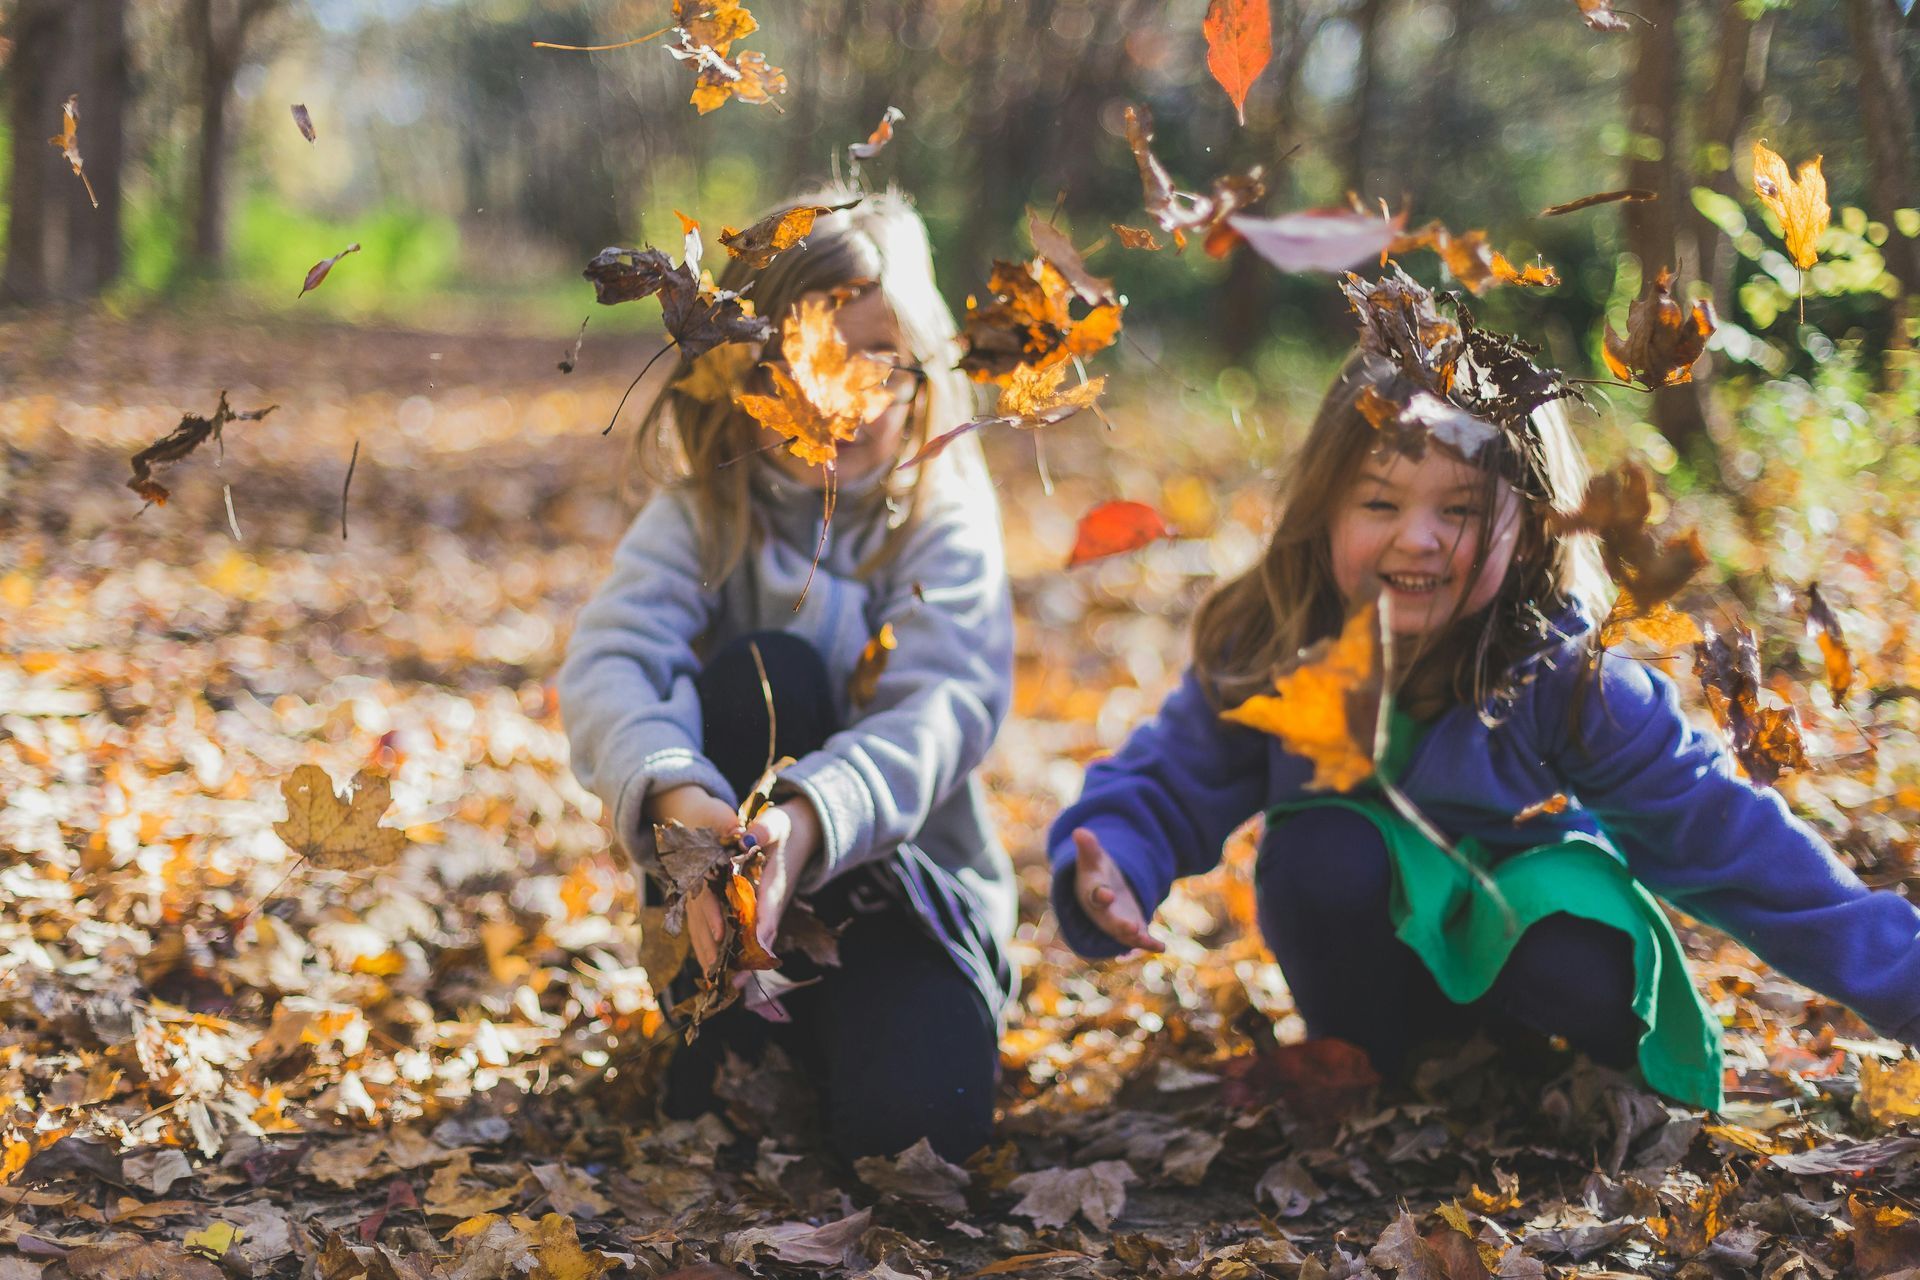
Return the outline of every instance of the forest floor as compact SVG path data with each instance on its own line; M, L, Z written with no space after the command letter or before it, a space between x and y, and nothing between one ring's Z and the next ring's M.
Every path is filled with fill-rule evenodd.
M1919 1264L1920 1061L1709 931L1684 927L1697 978L1728 1027L1729 1105L1719 1117L1679 1108L1550 1044L1489 1070L1490 1045L1470 1040L1390 1086L1305 1032L1251 926L1250 836L1162 910L1168 955L1090 967L1063 950L1046 916L1042 835L1090 756L1113 747L1179 675L1186 614L1218 573L1254 555L1266 505L1245 434L1174 395L1118 397L1111 433L1088 417L1052 430L1048 496L1026 436L989 439L1007 524L1020 631L1015 712L984 770L995 815L1021 870L1023 999L1005 1038L998 1143L962 1171L920 1153L844 1171L823 1158L776 1063L729 1080L727 1117L661 1124L646 1099L659 1020L638 967L632 883L568 764L551 682L572 617L596 585L628 512L615 486L631 424L599 434L647 340L588 338L577 373L554 369L569 343L222 320L74 316L0 327L0 1276L409 1278L655 1274L707 1261L753 1273L870 1276L1533 1276L1605 1269L1654 1275L1885 1276ZM299 868L276 835L282 780L300 764L387 773L410 848L378 876ZM1883 885L1911 876L1912 732L1888 720L1877 762L1790 781L1790 794ZM225 389L237 410L279 404L162 475L173 499L146 511L125 486L129 457ZM1154 501L1187 538L1067 573L1076 515L1114 495ZM1826 726L1834 759L1858 749L1804 691L1775 685ZM358 445L342 536L342 487Z

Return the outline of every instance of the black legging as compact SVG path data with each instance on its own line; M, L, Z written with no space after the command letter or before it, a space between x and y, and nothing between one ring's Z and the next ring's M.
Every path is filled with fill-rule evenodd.
M841 967L816 969L802 956L786 957L781 971L798 979L817 975L820 981L779 997L792 1021L777 1025L738 1005L707 1021L694 1043L678 1047L667 1070L664 1110L671 1117L688 1118L714 1108L713 1077L727 1050L756 1062L768 1044L779 1044L821 1087L825 1124L834 1147L845 1157L896 1154L925 1137L945 1159L962 1161L990 1140L998 1056L996 1020L976 987L904 902L887 896L879 910L855 910L850 895L881 872L876 865L842 876L809 899L824 918L847 922L839 943ZM837 728L826 665L808 642L789 633L763 632L731 642L712 657L696 682L703 712L703 751L743 796L766 765L768 728L764 695L748 641L758 646L773 696L777 756L799 757L820 747Z

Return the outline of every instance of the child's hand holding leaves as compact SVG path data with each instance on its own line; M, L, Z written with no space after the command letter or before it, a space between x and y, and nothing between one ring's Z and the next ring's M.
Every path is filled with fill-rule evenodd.
M1091 831L1081 827L1072 832L1076 850L1075 893L1079 904L1098 929L1128 947L1159 953L1165 951L1165 944L1150 933L1140 904L1125 876Z
M723 839L730 837L740 828L739 818L733 807L698 785L689 784L665 790L650 798L648 807L651 820L663 826L676 822L690 830L711 832ZM686 916L690 926L689 942L703 971L710 971L718 957L726 928L721 906L702 879L689 893L686 902Z
M810 802L799 796L765 808L745 830L750 842L765 855L757 881L754 932L761 949L773 954L782 919L793 900L801 877L819 849L821 834L820 818Z

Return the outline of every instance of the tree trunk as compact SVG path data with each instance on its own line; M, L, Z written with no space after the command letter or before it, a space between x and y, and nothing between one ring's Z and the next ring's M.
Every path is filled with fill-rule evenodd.
M1910 316L1914 297L1920 297L1920 243L1893 227L1893 211L1920 203L1911 128L1915 110L1900 58L1901 36L1889 0L1848 0L1847 11L1856 60L1861 119L1868 148L1870 214L1890 227L1882 250L1889 271L1900 281L1905 297L1903 310Z
M1748 17L1740 0L1723 0L1718 27L1715 73L1700 114L1699 140L1705 161L1693 176L1696 183L1729 198L1740 199L1733 154L1765 82L1767 61L1774 15L1770 10L1756 20ZM1709 284L1715 306L1730 315L1733 268L1736 255L1730 240L1707 217L1690 207L1683 211L1693 242L1693 255L1701 278Z
M82 123L80 133L86 173L99 204L96 209L77 182L64 198L68 251L61 291L71 297L90 297L103 291L118 277L122 264L122 174L125 146L125 117L130 87L126 30L127 0L74 0L69 15L79 39L78 79Z
M1350 190L1365 196L1374 161L1372 145L1375 132L1379 73L1379 36L1388 0L1362 0L1354 20L1358 29L1359 49L1347 132L1347 185Z
M4 30L12 45L6 71L10 140L10 162L7 255L3 285L8 302L30 305L47 297L45 194L50 187L57 154L46 142L60 113L51 83L53 69L43 54L57 40L61 24L59 12L49 0L20 0Z
M280 0L187 0L184 27L196 65L200 111L196 161L196 204L188 258L200 273L217 276L224 268L227 245L226 211L229 108L233 82L243 59L249 30Z
M1683 284L1686 264L1679 260L1678 213L1688 195L1680 180L1678 115L1679 77L1682 64L1678 0L1641 0L1635 8L1644 19L1635 36L1637 62L1630 81L1627 119L1633 150L1625 185L1655 190L1658 199L1622 205L1627 244L1641 262L1645 289L1662 269L1671 268ZM1691 382L1653 392L1653 422L1679 456L1716 484L1721 476L1700 387Z

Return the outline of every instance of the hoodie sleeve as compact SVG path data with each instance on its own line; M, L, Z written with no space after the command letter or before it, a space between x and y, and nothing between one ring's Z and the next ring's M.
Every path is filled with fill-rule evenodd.
M1095 958L1118 955L1126 948L1093 925L1074 893L1075 853L1072 832L1083 826L1094 833L1125 876L1149 918L1167 896L1176 877L1202 873L1218 863L1227 836L1262 807L1268 796L1268 738L1257 731L1221 720L1190 672L1152 720L1135 729L1118 754L1089 765L1079 800L1059 815L1049 833L1049 857L1053 872L1052 905L1064 939L1079 955Z
M990 747L1011 703L1013 620L996 503L982 468L972 481L928 510L897 556L875 579L881 598L876 621L892 624L897 643L871 697L848 726L780 774L781 785L807 796L821 819L822 844L798 886L807 893L861 863L890 855L904 842L914 839L936 807L965 783Z
M1727 752L1687 722L1672 681L1636 660L1609 655L1595 678L1547 701L1565 709L1581 698L1582 711L1575 726L1542 721L1543 741L1560 743L1556 769L1620 847L1634 875L1661 898L1734 936L1779 972L1854 1009L1879 1030L1911 1043L1920 1037L1920 911L1897 893L1870 891L1807 824L1793 816L1780 796L1739 776Z
M716 595L702 582L696 530L683 498L670 492L656 495L635 520L617 548L611 573L578 617L558 679L560 702L575 775L609 807L617 837L635 857L646 858L653 846L643 821L644 802L652 792L694 783L732 804L732 787L702 752L701 710L694 682L700 668L692 643L709 624Z

